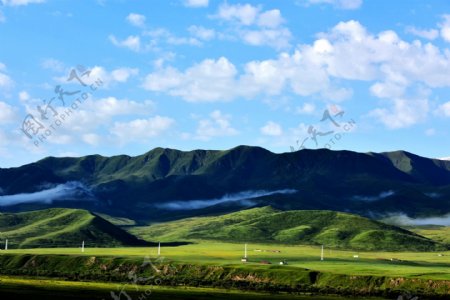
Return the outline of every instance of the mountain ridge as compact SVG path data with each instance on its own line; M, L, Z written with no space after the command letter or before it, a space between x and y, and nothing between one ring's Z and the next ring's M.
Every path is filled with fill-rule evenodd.
M227 202L200 210L168 211L158 209L157 204L180 201L210 200L244 192L292 189L299 192L288 195L271 195L252 200L255 206L271 205L280 209L326 209L352 212L368 216L372 215L401 212L413 216L448 214L450 205L450 161L426 158L404 151L373 153L361 153L349 151L333 151L326 149L307 149L277 154L260 147L238 146L228 150L199 150L183 151L167 148L156 148L138 156L121 155L109 157L92 155L76 158L62 158L50 157L16 168L0 169L0 187L3 194L0 198L0 207L4 210L22 211L51 207L82 208L108 214L136 219L169 219L206 214L213 212L227 212L241 209L243 201ZM29 202L12 205L3 205L12 195L32 194L43 190L45 186L54 187L69 182L80 182L97 200L88 202L73 196L55 200L48 204L42 202Z

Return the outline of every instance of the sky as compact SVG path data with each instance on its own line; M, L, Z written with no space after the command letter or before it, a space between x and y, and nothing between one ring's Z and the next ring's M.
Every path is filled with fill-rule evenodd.
M282 1L178 0L127 1L123 0L0 0L0 167L15 167L50 156L117 155L139 155L159 146L183 150L204 149L228 149L241 145L261 146L277 153L320 148L366 152L405 150L426 157L439 158L450 157L450 0L407 1L373 0L286 0Z

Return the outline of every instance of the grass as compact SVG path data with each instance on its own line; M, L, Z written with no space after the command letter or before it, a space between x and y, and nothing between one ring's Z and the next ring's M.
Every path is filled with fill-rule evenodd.
M324 244L334 248L361 250L421 251L440 250L447 249L444 245L406 230L352 214L332 211L305 210L291 211L279 211L269 207L261 207L218 216L189 218L175 221L131 228L129 232L145 240L152 241L158 239L162 241L174 241L200 239L240 242L248 241L255 242L270 242L276 244L301 244L320 245Z
M19 278L8 276L0 276L1 285L0 294L2 298L6 295L15 299L56 299L112 299L110 293L115 291L116 295L123 290L133 299L150 299L154 300L165 299L179 300L194 299L240 299L248 300L255 299L267 300L272 299L311 299L310 295L298 295L272 294L249 292L213 288L195 288L189 287L175 288L156 286L139 286L108 283L90 282L74 282L58 280ZM341 300L345 298L335 296L322 296L314 295L314 299L321 300ZM380 298L374 298L358 298L375 300ZM126 299L125 294L121 298Z
M285 268L303 268L336 274L390 276L398 276L412 278L420 278L442 280L450 280L450 252L442 252L440 257L436 252L361 252L338 250L332 250L325 248L325 260L320 262L320 248L312 246L299 246L264 244L248 244L250 262L246 264L240 262L244 248L242 244L205 241L198 241L200 243L174 247L163 247L161 255L168 261L179 263L185 263L205 265L227 265L239 268L253 267L260 268L272 268L282 260L286 260L288 264ZM88 244L85 252L81 253L79 248L20 249L0 251L0 254L63 254L68 255L132 257L143 257L147 256L156 257L157 253L157 248L136 247L132 248L90 248ZM273 265L261 265L260 261L269 261ZM359 255L359 258L354 258L353 255ZM271 252L276 250L281 252Z
M2 240L2 246L4 240L8 239L10 247L14 248L51 247L78 245L84 240L88 243L100 246L123 246L140 245L138 239L118 227L99 217L85 210L73 209L54 208L44 210L25 212L13 214L9 213L0 214L0 240Z

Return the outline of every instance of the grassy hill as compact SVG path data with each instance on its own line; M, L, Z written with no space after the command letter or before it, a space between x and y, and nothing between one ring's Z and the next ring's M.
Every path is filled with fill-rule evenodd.
M140 245L145 244L145 242L139 240L135 237L105 220L87 211L78 209L70 209L54 208L52 209L19 213L15 214L9 213L0 214L0 238L1 242L0 246L4 246L5 239L8 239L9 244L9 248L59 247L75 247L80 246L83 239L88 247L106 247Z
M202 239L241 242L254 242L271 243L324 245L328 247L361 250L380 250L393 251L404 250L419 251L444 249L443 245L403 229L351 214L332 211L279 211L269 207L261 207L219 216L190 218L171 222L156 224L149 226L132 228L130 232L144 239L165 241Z

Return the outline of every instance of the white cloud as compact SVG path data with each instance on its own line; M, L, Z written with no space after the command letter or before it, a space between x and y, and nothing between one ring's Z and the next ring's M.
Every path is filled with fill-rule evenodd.
M99 78L102 82L102 88L107 88L111 85L117 83L123 83L128 81L131 77L135 76L139 73L139 69L135 68L124 67L115 69L111 71L106 70L103 66L95 66L87 69L91 70L88 77L82 77L83 82L87 84L91 84L95 83ZM67 78L68 77L65 76L56 78L57 81L63 83L67 83Z
M158 46L164 43L171 45L180 45L201 46L203 43L196 38L192 37L180 37L173 34L168 30L164 28L158 28L152 30L146 31L142 34L145 36L150 37L150 41L146 44L145 49L160 49Z
M258 15L260 12L260 8L247 4L241 5L243 4L229 5L228 3L224 3L220 5L219 10L217 14L217 17L222 20L238 22L239 24L248 26L254 24L257 19Z
M14 82L7 74L3 73L6 72L6 66L2 63L0 63L0 89L9 89L14 86Z
M184 0L184 5L188 7L207 7L209 4L209 0Z
M445 41L450 42L450 14L447 14L443 16L443 21L440 25L440 32L441 36Z
M272 121L268 121L265 126L261 127L261 129L260 130L263 135L274 136L279 136L283 134L283 131L281 125Z
M175 122L173 119L166 117L159 116L155 116L147 119L138 119L128 122L116 122L110 132L120 140L117 141L121 144L134 141L139 142L139 141L144 142L151 138L157 137L169 129Z
M44 0L1 0L2 4L6 6L24 6L30 4L39 3L43 3L46 1Z
M193 26L195 25L188 27L188 31L195 37L202 40L209 40L213 39L216 35L216 33L214 29L210 29L200 26Z
M231 29L241 40L247 44L255 46L269 46L278 49L288 48L292 37L290 30L282 26L284 22L281 12L277 9L262 11L261 6L254 6L250 4L239 4L231 5L223 2L214 18L231 23Z
M450 117L450 101L445 103L441 105L440 105L437 111L438 114L448 117Z
M279 28L275 29L268 29L248 30L244 30L240 31L241 39L247 44L254 46L269 46L273 47L277 49L281 49L288 48L290 45L289 41L292 36L290 31L286 28Z
M337 8L341 9L352 10L357 9L361 7L363 3L363 0L304 0L309 4L328 4L332 5Z
M238 131L231 126L230 122L231 116L224 114L219 110L215 110L210 114L210 118L206 119L199 120L198 127L196 131L197 139L206 141L211 139L215 137L230 136L237 135Z
M252 98L262 94L273 96L282 94L287 89L300 96L310 96L315 95L328 100L339 101L352 96L352 90L337 85L344 82L361 81L369 83L371 95L387 99L388 108L378 108L370 113L389 128L403 128L425 120L429 111L427 95L409 96L421 89L429 92L434 88L450 87L450 55L448 50L443 50L432 44L419 41L408 42L401 39L396 32L389 30L375 34L371 33L357 21L339 22L328 32L320 33L313 43L300 45L292 53L282 52L277 58L259 61L251 61L245 64L241 72L225 57L215 60L207 59L184 70L179 70L172 67L158 68L146 77L144 87L152 91L163 92L194 102L231 100L237 98ZM239 20L244 19L250 22L251 17L243 17L239 13Z
M410 26L406 28L406 32L407 32L422 38L432 40L436 39L439 35L439 31L436 29L427 29L429 30L417 28L413 26Z
M100 144L101 140L101 136L98 135L94 133L90 133L86 134L83 134L82 136L82 140L86 143L93 146L97 146Z
M258 16L257 24L262 27L275 28L279 27L283 22L284 24L284 19L282 18L281 13L278 9L274 9L274 10L267 11L262 13Z
M231 87L235 84L234 78L237 73L236 67L225 58L222 57L217 60L207 59L187 69L183 73L172 67L163 68L146 76L143 85L144 88L151 91L163 91L173 96L178 96L190 102L206 102L230 100L234 97L235 90Z
M49 69L58 72L62 72L64 69L64 63L56 59L50 58L46 59L41 63L41 66L45 69Z
M0 23L2 23L6 22L6 18L3 13L4 12L0 11Z
M138 52L141 50L141 41L139 36L135 36L131 35L126 38L127 39L122 40L118 40L114 35L109 35L109 39L115 46L127 48L133 51Z
M132 76L138 75L139 71L137 68L119 68L112 71L111 74L113 80L119 82L125 82Z
M127 21L132 25L138 27L144 27L145 25L146 17L143 15L134 13L130 13L126 18Z
M20 93L19 91L19 99L21 102L26 101L30 99L30 97L29 93L25 91L21 91Z
M4 102L0 101L0 124L10 123L16 121L17 119L16 109L10 105Z
M369 113L370 115L376 118L388 128L393 129L405 128L413 125L417 123L425 120L428 114L429 109L429 105L428 100L424 99L417 100L409 99L392 99L393 107L390 109L378 108Z
M304 103L302 106L297 108L296 111L297 113L302 114L311 114L315 112L315 108L316 108L314 104L308 103Z

